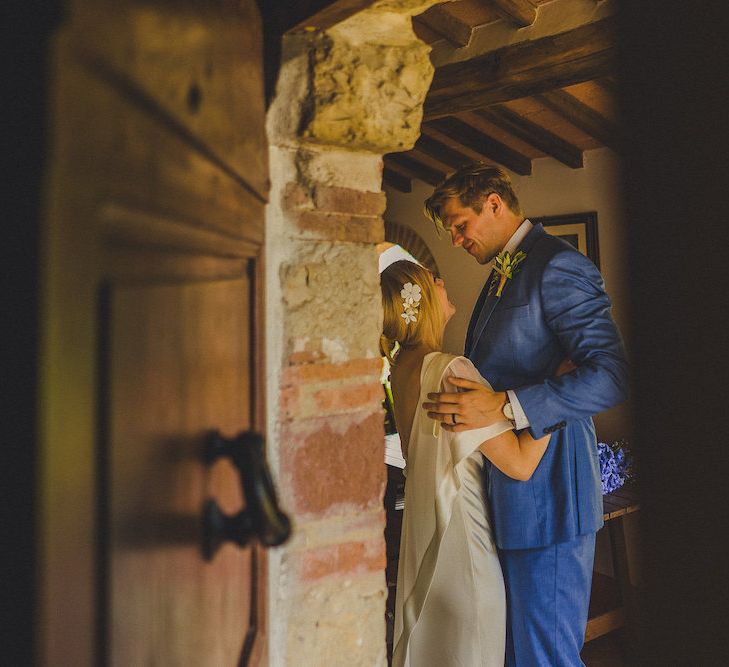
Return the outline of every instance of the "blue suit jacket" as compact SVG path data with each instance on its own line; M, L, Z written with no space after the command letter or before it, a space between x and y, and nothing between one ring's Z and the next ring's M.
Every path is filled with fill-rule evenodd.
M627 395L627 366L622 341L611 315L611 307L601 275L593 263L567 243L546 233L540 223L531 230L518 248L528 255L513 278L507 282L500 298L487 296L488 280L474 308L466 339L466 355L497 391L514 390L529 421L531 434L537 439L550 432L552 437L542 460L529 482L513 480L493 466L487 466L487 490L491 503L496 544L503 549L535 548L562 542L599 529L604 522L597 450L592 416L623 401ZM577 365L576 371L554 378L555 370L566 357Z

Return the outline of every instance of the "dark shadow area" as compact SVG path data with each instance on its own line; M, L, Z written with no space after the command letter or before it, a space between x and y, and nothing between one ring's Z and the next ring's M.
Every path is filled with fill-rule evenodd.
M729 615L729 499L726 475L729 468L729 452L724 435L729 369L727 314L729 228L725 219L729 204L726 121L729 11L724 3L670 4L657 8L651 3L622 2L619 13L621 103L624 121L625 178L631 295L633 394L637 461L641 472L642 520L646 577L641 665L715 665L727 663L729 640L725 622Z
M36 453L38 382L38 313L40 300L38 271L40 263L39 226L44 168L47 146L46 132L48 57L52 32L60 22L61 12L58 2L11 1L3 4L0 34L4 49L2 68L3 103L1 117L3 140L3 200L2 225L4 233L2 261L3 273L3 308L4 312L2 370L5 420L2 441L2 495L0 524L3 531L3 584L0 592L3 614L0 623L2 630L3 663L18 665L33 665L36 638L33 631L37 584L35 518L38 509L36 479L38 464Z

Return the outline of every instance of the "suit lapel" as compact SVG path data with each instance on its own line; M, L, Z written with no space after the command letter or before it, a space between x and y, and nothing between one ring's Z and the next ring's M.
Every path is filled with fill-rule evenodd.
M500 298L494 294L486 298L481 309L474 327L471 340L471 345L467 352L466 356L470 356L470 354L480 338ZM490 280L488 281L485 289L488 291Z
M474 306L467 330L467 334L464 349L464 353L467 357L472 346L474 331L478 323L481 318L480 315L483 311L484 305L488 295L489 286L493 276L494 271L491 271Z
M470 358L497 305L501 300L511 281L506 282L501 297L487 296L488 290L493 270L480 296L472 316L468 331L466 351L466 356ZM519 251L528 252L537 240L545 234L542 223L535 225L519 245L515 253ZM528 256L523 262L528 262Z

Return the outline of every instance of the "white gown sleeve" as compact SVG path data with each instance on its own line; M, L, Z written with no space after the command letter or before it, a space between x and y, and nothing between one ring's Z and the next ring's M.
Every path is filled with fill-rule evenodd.
M506 419L485 427L453 433L449 431L448 438L451 449L451 455L454 465L477 450L482 443L500 434L513 429L512 424ZM455 391L456 387L448 382L448 377L454 376L466 379L477 381L491 389L491 385L480 374L472 363L464 357L460 357L453 359L443 376L442 391Z

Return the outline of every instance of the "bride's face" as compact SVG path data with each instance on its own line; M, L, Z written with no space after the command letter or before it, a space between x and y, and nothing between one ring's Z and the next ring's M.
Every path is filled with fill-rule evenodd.
M445 284L442 278L433 276L435 289L442 311L444 314L444 325L449 321L455 312L455 306L449 301L447 291L445 287Z

